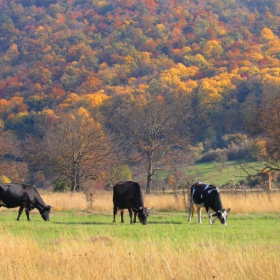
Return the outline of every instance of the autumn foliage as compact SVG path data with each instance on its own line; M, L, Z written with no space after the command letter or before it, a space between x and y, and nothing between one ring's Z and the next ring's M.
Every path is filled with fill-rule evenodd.
M272 83L276 87L280 87L280 40L279 36L280 16L280 6L277 0L265 1L234 0L230 1L215 0L211 1L203 0L177 1L133 0L125 1L117 0L99 1L95 0L73 1L36 1L2 0L0 4L1 11L0 16L0 126L3 131L10 131L19 139L24 139L27 134L39 136L37 129L38 124L51 125L55 123L58 115L82 107L98 122L102 123L104 129L112 129L112 119L116 113L127 108L132 103L141 106L148 100L155 98L166 100L174 98L188 98L193 109L192 138L194 143L208 141L208 147L216 147L221 144L222 137L227 134L244 133L245 129L243 118L250 114L249 107L270 90L266 85Z

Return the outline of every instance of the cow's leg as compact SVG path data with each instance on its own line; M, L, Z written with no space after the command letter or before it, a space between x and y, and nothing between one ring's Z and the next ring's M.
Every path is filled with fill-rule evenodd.
M27 216L27 220L30 221L29 212L31 211L27 208L25 208L26 216Z
M122 209L120 210L121 214L121 223L124 223L124 217L123 219L124 213L124 209Z
M192 221L191 220L192 215L193 217L193 211L194 203L191 197L190 202L189 209L188 222Z
M211 220L212 216L209 208L208 210L206 209L209 221L209 224L212 225L213 224L215 220L213 221Z
M218 217L219 216L215 216L211 222L211 224L215 224L214 223ZM212 215L211 216L212 218Z
M197 208L198 219L198 223L201 224L202 224L201 212L202 208L203 207L199 206Z
M213 217L211 213L210 208L207 210L208 220L209 218L209 223L210 225L214 224L214 223L218 217L216 215L212 220L212 216Z
M19 209L17 220L19 221L20 219L20 217L22 213L25 206L23 205L21 205Z
M136 223L137 212L134 212L134 216L133 223Z
M115 223L115 217L117 213L117 206L114 206L113 209L113 223Z
M130 217L130 223L132 224L133 223L132 218L132 209L130 208L128 208L129 213Z
M215 220L216 222L217 217L216 217L212 220L212 224L214 224Z

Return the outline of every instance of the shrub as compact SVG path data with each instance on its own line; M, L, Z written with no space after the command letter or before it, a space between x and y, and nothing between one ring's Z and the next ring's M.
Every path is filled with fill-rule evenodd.
M70 185L69 183L64 181L60 181L58 178L56 181L55 179L54 185L54 189L53 187L54 192L62 192L69 191L70 189Z

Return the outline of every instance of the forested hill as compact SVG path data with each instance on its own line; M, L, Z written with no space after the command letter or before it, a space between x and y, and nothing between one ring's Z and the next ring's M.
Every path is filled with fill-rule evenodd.
M196 121L197 127L193 132L196 139L203 140L229 133L243 132L242 119L247 112L246 108L259 96L280 86L280 0L109 0L105 1L87 0L0 0L0 113L2 128L15 131L21 137L25 132L32 133L34 120L41 114L52 115L69 108L81 106L90 112L101 111L103 121L111 112L142 95L161 95L165 98L172 96L189 95L193 102L194 111L199 113Z

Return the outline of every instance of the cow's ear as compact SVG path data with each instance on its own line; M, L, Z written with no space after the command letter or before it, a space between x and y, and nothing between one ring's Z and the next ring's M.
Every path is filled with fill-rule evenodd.
M226 211L227 213L230 212L231 209L229 207Z

